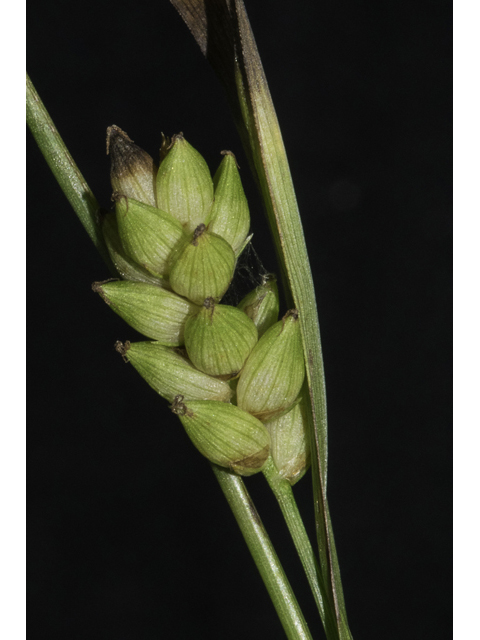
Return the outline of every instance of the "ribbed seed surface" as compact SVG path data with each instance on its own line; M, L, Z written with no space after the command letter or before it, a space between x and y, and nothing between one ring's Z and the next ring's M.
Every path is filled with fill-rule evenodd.
M257 327L259 338L265 333L265 331L278 321L279 303L278 289L275 279L272 278L264 284L257 287L252 291L238 304L238 308L245 312L252 320Z
M184 238L184 231L181 223L169 214L156 208L141 203L134 200L120 197L116 206L119 235L126 253L140 265L152 273L164 276L168 275L168 262L174 248Z
M157 174L156 183L157 206L168 212L181 222L187 232L191 232L201 223L206 222L213 200L214 192L213 183L208 166L202 156L181 136L174 136L172 147L161 164Z
M191 400L207 400L227 402L231 399L233 392L227 382L216 379L196 369L189 360L170 348L155 342L138 342L130 344L130 348L126 352L126 357L140 374L156 392L171 402L177 394L183 395L186 401Z
M262 336L249 357L242 371L237 388L237 396L238 406L262 420L268 420L288 409L299 394L305 375L303 352L301 340L300 327L297 319L290 315L274 325Z
M242 368L248 356L257 342L257 330L254 324L247 315L234 307L226 305L216 304L210 308L203 306L197 315L188 319L185 330L185 344L188 354L195 366L206 373L216 376L232 376L237 374Z
M129 280L135 282L142 282L164 286L163 278L157 277L142 267L134 260L127 255L120 239L115 211L107 214L102 222L102 231L110 256L115 267L123 279Z
M215 193L215 198L209 220L209 230L223 237L232 247L236 254L241 248L247 236L250 225L249 207L243 189L235 158L230 152L225 152L226 154L214 177Z
M180 295L184 296L198 305L202 305L205 299L212 297L217 303L226 291L233 277L235 265L235 256L233 250L227 242L218 236L205 232L196 241L197 245L189 242L182 247L172 264L169 277L172 289Z
M115 312L119 315L131 326L145 336L158 341L167 346L179 346L184 344L184 328L188 317L198 312L198 307L187 300L169 291L156 286L143 283L122 281L102 283L98 291Z
M271 453L273 461L281 476L286 479L293 485L303 477L310 463L308 428L307 418L305 414L305 401L302 397L302 401L295 405L290 411L283 415L266 422L265 426L271 435Z
M250 415L233 405L224 403L194 401L186 402L187 412L183 415L179 413L180 419L193 443L201 453L211 461L222 466L232 469L243 475L251 475L261 469L268 457L270 442L270 436L262 423Z

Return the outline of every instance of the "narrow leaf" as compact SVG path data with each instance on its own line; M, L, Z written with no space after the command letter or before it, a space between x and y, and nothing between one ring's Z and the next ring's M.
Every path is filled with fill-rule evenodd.
M117 275L104 241L97 218L100 207L95 197L64 143L28 75L26 75L26 115L27 123L45 159L63 191L87 232L113 275Z
M225 87L235 121L261 191L282 271L282 277L287 296L299 311L311 402L312 446L312 466L315 512L320 559L321 574L336 621L336 633L328 632L328 638L338 637L343 640L351 637L346 618L340 575L326 497L327 471L327 430L325 385L319 328L313 283L300 217L281 133L264 72L243 2L239 0L170 0L184 20Z

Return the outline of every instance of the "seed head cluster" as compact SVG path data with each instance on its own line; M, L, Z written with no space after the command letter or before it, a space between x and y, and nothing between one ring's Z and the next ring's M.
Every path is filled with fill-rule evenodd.
M249 241L250 214L235 157L231 151L222 151L223 158L213 178L203 157L179 133L170 139L163 137L159 166L118 127L112 126L107 129L107 151L110 155L113 210L103 217L102 230L111 257L121 279L94 283L93 288L118 315L151 341L116 343L116 349L162 397L166 398L195 446L209 460L242 475L250 475L261 470L270 454L281 474L294 484L309 466L305 410L302 394L305 369L298 313L292 310L279 320L279 298L274 276L268 276L235 307L220 303L234 276L237 259Z

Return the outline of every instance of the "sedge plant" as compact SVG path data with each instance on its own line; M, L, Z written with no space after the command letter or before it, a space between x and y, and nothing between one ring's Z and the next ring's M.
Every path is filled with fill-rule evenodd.
M180 132L162 140L159 159L152 158L115 124L107 130L107 150L111 159L112 212L102 211L61 139L30 79L27 77L27 122L52 171L106 264L106 271L91 287L116 314L144 336L145 340L116 342L115 349L163 399L179 419L195 448L207 458L232 510L289 639L311 638L307 623L242 478L263 473L279 505L307 577L328 640L351 638L346 613L326 493L327 469L327 437L325 388L318 321L312 280L298 208L278 123L243 2L172 1L224 85L240 137L261 193L280 267L279 277L288 307L279 316L279 300L276 277L270 274L235 307L221 302L234 277L237 262L251 240L249 210L233 151L225 151L214 175L201 155ZM292 487L311 470L318 545L312 546L295 501Z

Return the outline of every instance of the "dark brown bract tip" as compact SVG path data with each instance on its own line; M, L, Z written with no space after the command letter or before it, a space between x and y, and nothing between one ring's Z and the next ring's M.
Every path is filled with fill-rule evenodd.
M185 415L189 417L193 417L193 413L187 408L183 401L185 396L181 395L176 395L170 407L171 411L177 415Z
M99 281L92 283L91 287L94 292L99 294L105 302L109 305L111 304L110 300L106 296L102 287L102 285L106 284L106 283L119 280L118 278L110 278L103 281Z
M160 164L168 154L168 152L172 145L171 144L171 139L162 132L161 134L162 138L162 142L160 148Z
M192 245L197 246L198 244L198 238L204 233L206 229L206 224L202 223L196 227L193 234L193 238L191 242Z
M127 134L116 125L112 125L107 128L106 148L106 152L108 156L110 151L110 146L114 146L119 140L131 143L133 144L133 140L131 140Z
M174 145L177 141L181 142L185 140L183 132L179 132L178 134L174 134L171 139L171 142L168 148L169 149L174 146Z
M230 156L234 159L237 169L240 169L240 167L237 161L236 157L232 151L228 150L223 150L219 153L223 156Z
M113 191L111 197L111 201L115 202L115 203L119 202L123 199L125 199L125 200L128 212L128 197L125 195L117 191Z
M134 174L137 169L154 172L155 166L153 160L149 154L133 142L126 133L117 126L113 125L107 129L107 153L111 158L111 175L119 177L126 174Z
M123 343L120 341L116 341L115 345L114 346L115 350L121 355L124 361L124 362L128 362L127 353L131 346L130 340L129 342L128 340Z
M264 285L268 283L269 282L276 281L276 275L272 273L267 273L262 276L262 285Z
M299 314L297 310L295 309L290 309L292 310L287 311L282 319L284 322L287 318L292 317L293 320L298 320Z

